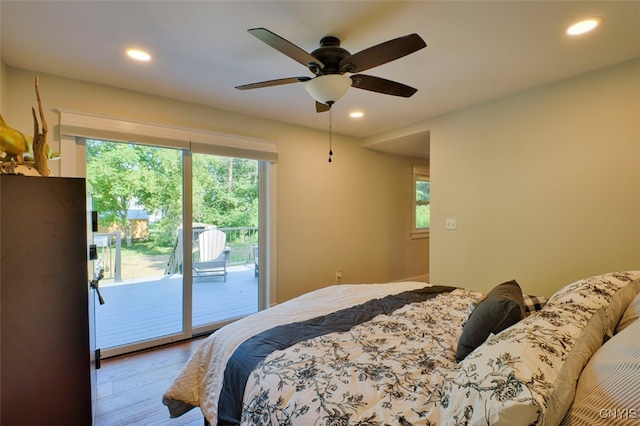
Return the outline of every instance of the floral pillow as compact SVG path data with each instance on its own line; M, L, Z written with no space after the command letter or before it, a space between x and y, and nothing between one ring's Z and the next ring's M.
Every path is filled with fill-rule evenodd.
M497 335L491 336L465 359L458 364L458 369L447 378L447 406L442 405L442 418L464 418L468 423L524 425L559 424L567 411L574 397L578 377L591 356L602 344L604 339L612 333L626 307L640 290L640 271L614 273L580 280L563 288L551 297L542 310L526 318Z

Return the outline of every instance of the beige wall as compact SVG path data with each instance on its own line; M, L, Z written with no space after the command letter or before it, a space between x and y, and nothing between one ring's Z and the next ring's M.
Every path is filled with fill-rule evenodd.
M360 147L361 140L334 134L334 163L327 164L328 133L250 117L205 107L48 75L40 74L40 87L51 135L49 141L53 149L58 149L57 116L53 109L64 108L233 134L275 141L278 145L279 159L277 170L277 301L281 302L303 293L334 283L336 270L343 271L343 282L385 282L428 275L429 240L411 240L411 166L419 160L383 154ZM12 99L11 104L3 108L3 114L9 124L25 132L32 133L31 107L36 105L33 72L6 67L1 89ZM53 175L60 174L57 162L49 162Z
M362 141L338 136L334 138L335 163L326 164L327 133L247 117L194 105L48 76L40 76L46 110L63 107L250 136L277 141L279 149L277 218L278 302L333 282L335 270L342 269L346 283L399 280L429 273L433 283L487 290L501 281L516 278L527 292L550 295L561 286L581 277L616 270L640 268L640 61L636 60L447 114L370 139L382 140L429 129L431 137L432 227L430 241L409 239L410 217L403 203L410 202L410 172L411 159L391 156L360 148ZM6 67L3 74L3 99L12 98L10 108L4 101L2 115L28 130L32 127L29 110L35 103L32 73ZM445 218L457 218L458 229L450 232L444 229ZM50 112L50 123L57 118Z
M8 87L8 83L6 83L6 66L0 58L0 114L3 110L8 109L8 98L5 94L5 87Z
M431 136L432 225L431 232L430 281L437 284L455 285L485 290L503 281L515 278L527 292L549 295L562 286L582 277L618 270L640 269L640 60L626 63L586 74L441 116L412 126L413 131L429 129ZM445 218L457 218L457 231L444 230Z

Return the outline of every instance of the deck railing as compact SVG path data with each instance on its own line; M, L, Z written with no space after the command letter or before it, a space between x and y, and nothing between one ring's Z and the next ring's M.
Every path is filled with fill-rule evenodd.
M258 227L228 227L226 228L217 228L226 234L226 243L230 250L228 264L229 266L255 263L255 248L258 244ZM123 280L121 265L121 242L120 233L115 233L94 233L94 242L97 246L99 258L97 267L104 268L106 278L113 278L116 283ZM181 273L182 255L181 238L177 237L164 274ZM193 241L197 241L199 234L205 230L204 228L193 228Z
M222 231L225 232L227 244L231 249L229 259L229 264L234 265L252 263L255 261L253 247L258 245L258 227L235 227L233 228L217 228Z
M115 282L122 282L121 257L121 236L119 232L113 233L93 233L94 240L93 243L96 247L98 258L95 266L96 270L102 269L107 278L113 278ZM113 252L114 247L115 249L115 257L114 259Z
M229 227L227 228L216 228L226 234L226 244L230 249L228 266L246 264L255 262L254 255L254 248L258 243L258 227ZM166 267L165 274L182 273L182 247L181 228L175 243L174 248ZM200 233L204 232L208 228L204 227L193 227L193 241L197 241Z

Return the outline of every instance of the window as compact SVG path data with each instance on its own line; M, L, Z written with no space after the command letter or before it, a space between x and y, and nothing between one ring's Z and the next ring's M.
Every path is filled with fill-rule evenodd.
M430 220L430 181L428 168L424 166L413 166L413 190L414 194L413 201L413 225L412 238L425 238L429 236Z

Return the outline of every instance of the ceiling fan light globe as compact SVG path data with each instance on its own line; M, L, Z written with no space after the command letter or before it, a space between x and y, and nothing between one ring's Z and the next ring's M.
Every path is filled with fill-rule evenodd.
M345 75L337 74L329 74L325 75L319 76L305 83L305 88L310 95L318 102L324 104L335 103L343 97L352 83L351 79Z

